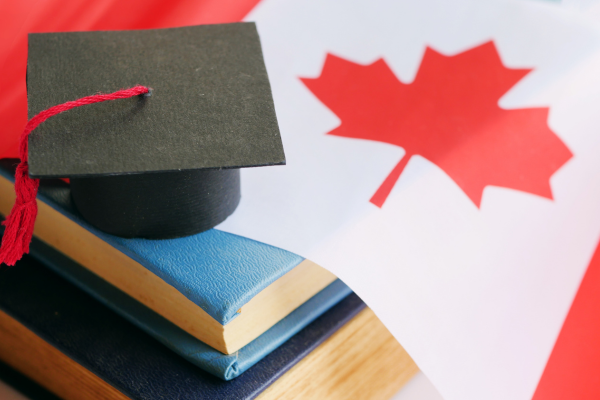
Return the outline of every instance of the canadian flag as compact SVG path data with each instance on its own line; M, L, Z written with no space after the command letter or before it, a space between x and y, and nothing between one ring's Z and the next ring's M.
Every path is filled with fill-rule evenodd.
M288 162L287 166L243 171L241 204L236 213L218 228L296 252L331 270L347 283L373 309L447 400L494 399L600 399L600 190L600 32L584 18L553 5L533 1L431 0L324 0L202 1L129 1L101 0L94 5L44 0L29 8L24 3L6 3L12 14L5 31L15 35L0 47L4 69L0 79L10 95L0 96L0 116L5 129L0 141L0 156L15 155L17 135L24 124L25 32L34 31L146 28L244 20L257 21ZM65 18L45 19L50 10Z
M245 19L257 21L272 87L287 158L286 167L243 171L242 185L243 200L237 212L219 228L296 252L333 271L364 299L404 347L446 400L600 399L600 252L593 258L600 236L600 38L594 26L557 6L534 1L406 0L263 0Z

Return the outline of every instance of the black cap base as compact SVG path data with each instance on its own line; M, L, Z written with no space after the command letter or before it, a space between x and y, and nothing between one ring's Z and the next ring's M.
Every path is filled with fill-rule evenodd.
M166 239L192 235L212 228L222 222L234 212L240 201L240 169L208 169L198 170L152 173L95 177L71 178L71 195L78 210L86 221L104 232L122 237L133 237L153 239Z

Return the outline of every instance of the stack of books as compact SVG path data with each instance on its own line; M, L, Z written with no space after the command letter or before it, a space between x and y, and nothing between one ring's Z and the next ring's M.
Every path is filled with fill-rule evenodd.
M392 395L416 370L416 366L363 302L330 272L296 254L235 235L212 229L234 212L241 198L240 168L285 164L285 157L258 34L253 22L139 31L31 34L29 40L27 79L29 118L60 104L89 104L52 117L28 136L27 159L20 172L40 181L37 219L29 255L20 260L15 267L0 269L0 360L64 399L179 399L384 398ZM14 174L19 160L0 160L0 211L8 220L5 248L18 249L19 236L28 237L28 218L10 213L15 200ZM100 97L82 95L91 91L132 85L142 79L145 85L102 96L101 105L88 105ZM20 178L18 192L32 194L22 187L28 179ZM82 102L63 102L83 97Z
M183 238L158 240L126 239L102 233L84 221L72 205L69 185L60 179L41 180L38 202L39 212L30 253L14 267L0 269L0 360L63 399L180 399L389 398L418 370L415 364L377 318L351 290L333 275L319 266L292 253L215 229ZM0 160L0 214L7 215L14 202L14 169L18 160Z

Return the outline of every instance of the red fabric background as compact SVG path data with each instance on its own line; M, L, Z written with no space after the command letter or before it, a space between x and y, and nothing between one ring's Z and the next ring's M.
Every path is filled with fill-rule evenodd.
M34 32L141 29L174 27L199 24L232 22L241 21L260 0L17 0L0 0L0 86L1 90L0 103L0 158L18 156L17 148L18 138L27 121L27 108L25 80L27 52L27 33Z

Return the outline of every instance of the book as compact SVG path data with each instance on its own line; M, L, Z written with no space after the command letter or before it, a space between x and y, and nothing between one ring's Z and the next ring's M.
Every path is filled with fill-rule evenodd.
M312 262L287 251L242 237L214 229L187 237L166 240L126 239L106 234L94 228L82 219L72 203L68 184L58 179L41 180L38 198L38 216L33 234L42 241L62 253L204 343L226 354L232 354L253 341L297 308L337 279L334 275ZM14 201L13 178L17 160L0 159L0 214L7 215Z
M225 382L194 366L89 295L30 256L25 256L14 268L0 269L0 359L63 399L160 399L164 398L195 399L233 398L238 399L323 398L386 398L394 394L417 370L416 365L376 317L355 294L350 294L238 378Z
M10 398L14 400L15 396L11 396L16 392L24 396L30 400L60 400L59 398L41 386L24 375L20 373L4 363L0 362L0 381L4 384L3 388L0 384L0 398L5 398L5 392L8 390ZM18 400L22 400L20 396Z
M62 254L35 238L31 245L31 255L48 267L129 321L191 363L224 380L230 380L240 375L350 293L350 289L339 280L333 282L251 342L232 354L224 354L214 349L181 329Z

